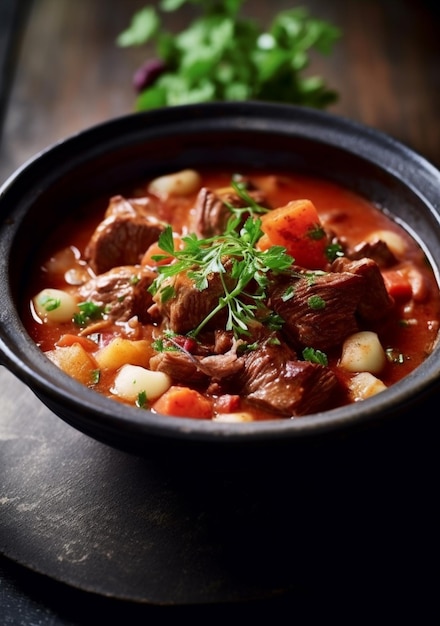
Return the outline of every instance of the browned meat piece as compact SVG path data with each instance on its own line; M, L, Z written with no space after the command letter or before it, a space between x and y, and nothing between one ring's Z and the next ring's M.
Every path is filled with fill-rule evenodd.
M155 217L159 213L160 205L150 197L129 198L128 199L121 195L116 195L111 197L108 206L104 215L105 218L122 214L134 216L148 216Z
M150 367L155 370L163 372L167 374L177 382L190 383L197 384L211 380L217 381L237 375L242 369L244 365L244 361L242 357L237 356L235 349L233 349L224 354L216 354L203 357L192 355L179 350L161 352L150 359Z
M198 385L206 382L208 378L206 374L198 368L197 360L184 352L179 350L174 351L166 351L158 353L150 359L150 369L168 374L175 382L183 382L186 384L194 384Z
M378 265L373 259L366 258L351 261L342 257L333 262L332 267L332 271L341 272L348 272L363 277L365 285L363 295L358 304L357 313L363 321L370 322L374 322L383 318L394 307L394 301L387 291L385 284Z
M164 229L164 225L155 217L147 213L143 204L125 200L122 196L117 196L111 200L105 219L97 227L85 249L85 257L96 274L101 274L115 267L125 265L134 265L140 262L142 256L148 247L158 239L160 234Z
M152 303L152 295L147 291L156 276L154 272L139 266L121 266L99 275L85 283L79 290L80 297L85 301L91 301L99 306L104 306L109 317L114 320L126 321L135 316L143 323L150 321L148 310Z
M381 240L378 240L373 242L363 242L345 253L347 257L352 260L357 260L365 258L369 258L374 260L380 268L387 268L397 264L397 259L385 241Z
M182 272L164 282L173 286L176 295L162 303L160 291L153 297L159 314L168 320L168 325L170 329L179 334L184 334L195 329L218 304L220 297L225 295L219 274L214 274L208 278L208 287L201 291L197 289L193 281L184 273ZM222 311L210 321L206 328L211 329L224 327L226 320L226 313ZM231 280L226 273L224 278L227 282Z
M230 191L216 192L207 188L202 188L198 195L195 208L195 228L199 235L203 237L210 237L215 235L222 234L225 230L228 220L231 216L231 212L226 203L226 202L235 207L246 207L244 201L231 189ZM262 206L267 206L267 201L263 192L256 190L250 189L247 193L256 203ZM242 219L244 221L249 214L245 214Z
M297 348L311 347L325 351L337 346L349 335L360 330L355 315L365 287L362 277L347 272L342 273L329 273L312 277L310 275L295 279L291 283L281 282L270 288L269 306L284 319L283 332L288 341ZM289 288L293 289L291 298L285 298Z
M299 416L309 414L316 411L329 409L340 403L345 391L334 373L329 369L320 365L304 361L291 360L291 353L288 347L284 345L263 344L260 348L246 355L244 370L240 377L242 392L248 399L263 408L283 416Z

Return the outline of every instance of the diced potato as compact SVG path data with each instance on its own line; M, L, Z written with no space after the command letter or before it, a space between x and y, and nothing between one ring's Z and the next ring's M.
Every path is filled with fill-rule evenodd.
M371 233L366 239L371 243L375 241L380 240L384 241L388 246L392 253L398 258L404 258L407 248L406 242L404 240L400 235L390 230L379 230Z
M340 367L351 372L369 372L373 374L380 373L386 364L386 355L384 350L376 333L371 331L362 331L349 336L343 343L341 358L339 363Z
M46 288L39 292L33 299L33 304L35 311L40 318L44 321L60 323L71 321L74 314L79 312L77 300L69 293L62 290L50 288Z
M140 366L147 367L152 354L152 350L146 340L131 340L120 337L117 337L104 347L97 352L96 359L100 368L112 369L116 370L126 364L136 365Z
M98 369L98 365L92 355L84 349L80 343L75 343L67 347L58 348L45 352L46 356L61 369L67 374L85 385L89 385L93 382L94 372Z
M420 271L415 268L410 268L407 273L407 276L411 286L414 299L417 302L422 302L428 298L429 292L427 282L425 278Z
M213 419L213 421L220 422L236 423L253 421L252 416L248 412L242 411L244 412L229 413L225 413L217 414Z
M171 385L171 380L169 376L163 372L153 371L140 366L127 364L129 365L123 365L116 375L112 391L117 395L129 401L135 401L141 393L145 393L148 401L155 400L168 390Z
M197 171L190 169L186 169L175 173L162 176L159 177L150 182L148 189L149 192L159 196L167 196L171 195L176 196L185 196L195 192L201 187L201 176Z
M49 275L56 276L62 276L70 268L74 265L76 260L79 256L79 252L73 247L66 247L55 253L44 265L46 271Z
M380 392L384 391L387 387L382 381L369 372L360 372L353 377L350 382L349 387L352 398L354 402L366 399L375 395Z

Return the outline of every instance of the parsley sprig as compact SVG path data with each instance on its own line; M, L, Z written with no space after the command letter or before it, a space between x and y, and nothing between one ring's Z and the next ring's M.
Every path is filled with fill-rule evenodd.
M225 100L239 101L248 100L276 101L322 108L335 101L338 95L327 87L321 76L303 76L310 63L310 51L316 51L325 55L331 53L334 43L340 38L340 30L328 22L311 17L305 8L299 7L279 12L265 31L254 20L240 16L240 11L246 0L160 0L158 10L150 4L133 14L130 26L118 35L116 42L120 47L139 46L152 42L156 44L155 58L151 58L136 72L134 82L138 95L135 107L139 110L190 103ZM196 5L202 14L192 19L186 28L177 33L166 31L160 11L166 14L182 9L185 5ZM183 18L195 12L190 10Z
M237 335L249 333L249 327L255 323L259 312L266 323L273 323L274 327L280 327L281 320L264 305L269 272L284 272L290 269L293 263L293 258L285 252L285 248L281 246L273 246L263 252L255 247L262 234L260 218L248 217L241 229L236 230L236 216L232 216L223 235L200 239L193 233L182 238L183 245L182 249L175 249L171 226L167 226L159 238L159 247L168 255L175 257L175 262L158 267L158 276L150 288L151 293L158 294L163 302L174 295L172 281L166 280L184 271L198 290L203 291L209 287L209 280L214 273L220 277L223 293L216 305L191 333L195 338L216 314L226 308L227 314L226 330L232 330Z

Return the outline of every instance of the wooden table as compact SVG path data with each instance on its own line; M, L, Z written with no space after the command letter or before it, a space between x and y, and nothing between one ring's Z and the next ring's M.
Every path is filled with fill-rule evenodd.
M141 0L110 1L106 0L34 0L17 16L18 3L4 1L0 17L1 52L7 52L6 60L0 59L2 98L4 121L0 151L0 182L29 158L51 144L96 123L131 112L134 106L134 94L131 84L132 74L148 54L148 49L120 49L115 44L116 36L127 26L134 11L145 5ZM312 14L327 20L341 28L343 37L329 57L314 56L308 73L319 73L339 94L339 101L328 109L332 112L369 125L387 133L415 150L434 164L440 167L440 59L439 16L436 2L403 0L308 0L300 4L308 7ZM26 626L31 623L54 626L87 623L88 610L99 609L105 621L113 613L125 619L129 614L132 625L152 616L147 607L123 608L103 598L94 598L45 580L5 560L0 570L0 614L5 611L5 625ZM291 7L292 2L281 0L270 2L254 0L246 5L246 12L264 23L270 19L274 6L278 10ZM298 609L298 596L278 603L256 604L256 612L266 610L269 617L272 611ZM16 383L17 397L27 391L9 375L0 370L0 398ZM301 597L302 608L319 601L319 597L310 590ZM178 28L184 21L178 22L169 21L170 28ZM336 606L343 607L344 599L335 597Z

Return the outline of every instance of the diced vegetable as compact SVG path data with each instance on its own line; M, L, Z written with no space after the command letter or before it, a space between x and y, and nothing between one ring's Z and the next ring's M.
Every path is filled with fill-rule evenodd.
M328 241L316 208L312 202L304 199L290 202L286 205L270 211L262 216L262 230L264 234L258 242L258 247L263 250L275 245L279 245L285 247L288 254L294 258L296 264L309 269L323 269L327 263L326 252Z
M369 372L360 372L351 379L349 386L353 401L356 402L373 396L387 388L385 384L379 379Z
M97 348L97 344L91 339L83 336L79 336L69 333L62 335L56 344L59 347L69 347L75 344L75 343L79 343L86 351L90 352L94 352Z
M148 191L156 195L161 196L177 195L184 196L194 193L198 190L201 184L201 179L200 175L197 171L190 169L186 169L181 171L156 178L149 184Z
M136 401L141 394L145 394L147 402L154 401L170 387L171 381L167 374L162 372L152 371L142 367L128 364L123 366L116 375L113 390L119 396L130 401Z
M214 421L221 422L233 423L237 423L253 421L252 415L248 412L242 411L243 412L231 413L222 413L218 414L214 417Z
M197 418L200 419L211 419L213 411L212 404L210 400L195 390L187 387L172 386L151 406L154 410L161 414L172 416Z
M79 312L77 301L71 294L63 290L51 288L46 288L39 292L33 299L33 305L38 316L44 321L61 323L71 321L75 313Z
M148 248L142 258L141 263L142 265L151 267L155 267L168 264L172 262L174 257L170 254L165 254L163 249L159 246L159 242L153 242ZM181 245L181 239L177 235L173 234L173 240L175 249L179 249ZM160 259L154 258L154 257L164 257Z
M71 346L57 348L46 352L46 356L61 369L66 373L78 381L86 385L90 385L94 379L94 372L99 368L93 356L78 342L74 342Z
M397 300L406 300L412 298L412 285L406 274L398 270L383 270L382 274L387 291L391 296Z
M140 366L147 367L153 352L148 341L144 340L140 340L134 341L120 337L116 337L96 354L96 358L98 363L101 368L112 369L118 369L126 364L136 365Z
M370 331L361 331L350 336L345 340L342 349L342 353L339 365L344 369L353 372L368 372L375 374L382 371L386 363L386 354L380 342L377 333Z

